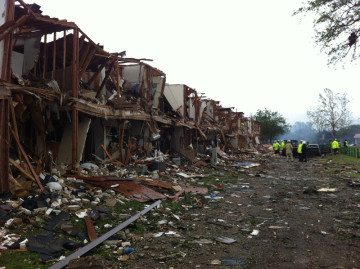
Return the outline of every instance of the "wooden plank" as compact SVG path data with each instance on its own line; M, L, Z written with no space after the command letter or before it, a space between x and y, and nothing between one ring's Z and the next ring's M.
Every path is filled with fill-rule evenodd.
M41 191L42 192L44 192L44 188L41 183L38 175L36 174L34 169L30 162L26 153L19 140L19 138L17 134L16 134L12 128L10 130L22 154L31 172L31 173L35 179L35 180Z
M9 160L11 164L12 165L26 178L36 182L35 178L24 169L17 163L12 159L9 159Z

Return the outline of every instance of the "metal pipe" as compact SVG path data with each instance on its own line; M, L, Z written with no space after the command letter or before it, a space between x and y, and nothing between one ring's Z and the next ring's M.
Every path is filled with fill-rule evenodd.
M51 269L60 269L66 266L71 260L79 258L81 256L97 246L132 223L143 215L144 215L155 207L159 205L161 202L161 200L158 200L140 212L139 212L124 222L120 224L111 230L95 240L83 247L78 250L64 259L55 264L48 268Z

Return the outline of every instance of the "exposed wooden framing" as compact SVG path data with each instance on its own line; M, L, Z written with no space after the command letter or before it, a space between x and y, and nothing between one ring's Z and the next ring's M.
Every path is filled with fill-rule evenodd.
M0 96L0 193L5 193L9 191L9 143L10 139L9 122L9 108L11 104L11 99L8 94L3 95L5 96ZM17 27L22 24L27 20L27 15L26 18L21 17L13 26L6 29L1 35L0 40L4 39L3 44L3 53L1 69L1 79L5 81L10 81L11 77L11 54L13 42L13 30ZM15 4L12 0L6 2L5 25L14 20ZM6 87L1 87L1 92L6 92Z
M80 51L83 49L84 43L86 37L83 35L80 36L78 33L79 44L78 45L79 52Z
M30 16L28 15L24 15L21 17L9 27L4 28L4 32L3 30L0 35L0 40L3 40L7 35L12 33L15 29L21 26L26 23L26 22ZM11 2L13 1L9 1L7 2ZM10 10L9 12L11 12Z
M47 67L47 36L45 33L44 37L44 41L43 56L43 68L42 77L44 80L45 76L45 75Z
M81 62L80 60L79 69L80 69L79 74L79 78L80 80L82 76L86 70L88 66L93 58L96 51L96 48L95 48L88 43L88 46L86 50L86 54L81 58L83 58Z
M120 93L120 87L119 82L120 84L120 77L119 64L117 61L114 66L114 74L115 72L114 77L115 75L116 91L119 95Z
M72 69L72 94L71 94L73 98L78 98L78 90L79 86L78 73L79 51L79 30L80 29L76 28L73 31L73 46ZM72 170L77 173L78 165L77 147L78 135L78 110L74 106L72 109Z
M28 13L35 16L35 14L28 6L23 0L15 0L18 2L25 8L23 9L26 9Z
M39 177L36 173L33 167L30 162L26 153L21 144L17 132L16 134L12 128L11 131L11 132L16 143L20 150L22 155L26 162L32 175L35 179L37 184L42 192L44 191L44 188L41 183Z
M119 145L120 156L120 160L123 164L124 160L123 151L123 147L125 131L125 120L122 120L120 124L120 130L119 143L118 141Z
M153 78L150 66L147 66L147 83L148 85L146 91L146 102L147 100L146 104L150 104L148 103L152 102L150 92L152 89L152 78ZM152 112L150 111L148 110L148 112Z
M103 88L106 82L110 75L115 63L117 59L117 57L114 57L110 63L109 67L108 65L108 70L106 71L105 76L100 86L97 90L96 97L97 99L100 95L101 91Z
M12 126L16 134L18 134L18 131L16 119L14 108L12 104L13 103L9 104L12 123ZM21 159L21 153L19 148L16 150L18 150L18 154L20 161Z
M52 61L53 59L52 65L52 69L51 78L54 79L55 79L56 63L56 32L54 32L53 35L53 50Z
M111 60L109 58L109 60L101 64L97 70L93 75L88 82L88 85L91 85L97 77L100 74L102 70Z
M111 55L109 53L105 51L88 36L80 29L79 30L79 31L83 37L84 36L93 46L95 46L97 52L102 52L101 56L108 57Z
M81 70L79 74L79 78L83 77L82 76L86 71L90 63L94 56L95 52L96 49L92 48L83 64L83 67L82 65Z
M81 67L82 67L90 51L91 47L90 43L86 43L84 47L86 48L82 49L84 48L80 48L80 51L82 51L81 56L79 60L79 68L81 72Z
M5 193L9 191L9 128L8 124L9 120L9 98L0 99L0 193Z
M67 30L63 31L63 54L62 71L62 88L65 88L66 84L66 63L67 53L66 48L67 50L67 44L66 31Z

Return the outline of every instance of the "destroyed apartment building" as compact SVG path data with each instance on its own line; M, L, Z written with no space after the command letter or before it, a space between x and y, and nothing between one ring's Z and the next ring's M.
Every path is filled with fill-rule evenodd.
M201 97L196 90L182 84L166 84L166 74L148 63L152 60L126 57L125 52L107 52L104 47L96 43L74 23L43 15L39 5L27 4L20 0L1 0L0 41L0 66L1 70L0 95L0 193L9 192L9 181L18 173L30 180L34 181L43 189L39 177L40 172L50 172L53 164L61 164L66 166L68 174L78 174L80 163L89 162L112 162L125 167L138 158L153 156L159 153L176 154L191 162L195 161L198 153L204 153L207 146L219 146L223 151L244 149L258 144L259 124L230 108L223 108L219 102Z

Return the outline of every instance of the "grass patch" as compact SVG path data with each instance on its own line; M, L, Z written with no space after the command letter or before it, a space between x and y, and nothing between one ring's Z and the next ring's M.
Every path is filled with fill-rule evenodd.
M333 162L337 164L344 165L359 165L360 163L360 159L353 157L341 154L336 154L338 155L328 155L321 159L321 163L328 163L329 161Z
M143 210L145 208L145 204L140 202L134 201L127 201L123 203L117 202L113 208L113 211L116 213L127 213L131 214L132 211L134 215L135 213L135 212Z
M48 268L49 264L42 263L39 258L39 254L32 252L20 252L12 251L8 250L10 251L2 252L0 254L0 265L5 266L6 266L6 269L17 269L21 268L21 269Z

